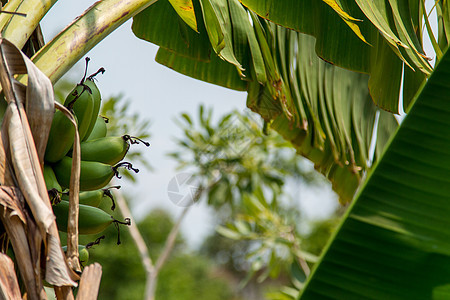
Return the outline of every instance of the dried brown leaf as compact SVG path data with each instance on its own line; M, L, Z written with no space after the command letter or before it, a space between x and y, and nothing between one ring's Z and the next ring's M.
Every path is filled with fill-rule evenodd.
M67 233L67 250L66 255L70 267L76 271L81 272L81 267L79 262L78 243L78 227L79 205L79 191L80 169L80 163L81 159L80 152L80 140L77 127L77 123L72 113L65 107L55 101L55 106L67 116L75 128L75 133L72 154L72 163L69 196L69 207Z
M73 300L74 298L71 288L67 287L55 287L55 291L56 297L58 300Z
M16 275L14 269L14 264L12 260L4 253L0 253L0 299L21 299L21 295Z
M0 39L0 80L8 105L2 126L2 140L5 152L5 158L4 169L13 173L11 176L16 186L20 187L43 239L46 253L46 280L50 283L58 286L71 285L76 286L75 280L79 277L69 268L61 248L57 227L46 189L41 167L54 110L53 90L50 81L35 67L31 61L9 42L4 39ZM41 242L37 240L29 241L31 247L30 252L33 257L39 254ZM13 75L28 73L28 80L25 93L25 86L14 80ZM34 138L30 125L34 127Z
M96 300L98 295L99 288L102 274L102 268L100 264L96 263L86 266L81 277L79 289L77 295L77 300Z
M14 187L6 187L2 186L0 189L0 218L6 230L15 254L17 264L29 297L32 299L38 299L42 289L40 277L39 254L29 245L29 237L35 236L40 237L39 231L30 231L34 226L27 226L34 221L27 215L24 206L24 201L22 195L18 189Z

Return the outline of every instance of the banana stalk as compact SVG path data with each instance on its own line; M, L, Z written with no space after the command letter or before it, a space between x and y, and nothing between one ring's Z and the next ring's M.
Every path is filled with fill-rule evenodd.
M31 59L42 72L54 83L63 75L90 50L113 31L134 16L157 1L157 0L106 0L95 2L87 11L68 26L51 41L38 51Z
M38 25L40 21L49 10L56 2L58 0L11 0L1 9L10 12L17 12L26 14L26 16L20 15L0 14L0 25L2 37L7 39L20 49L24 46L26 42Z

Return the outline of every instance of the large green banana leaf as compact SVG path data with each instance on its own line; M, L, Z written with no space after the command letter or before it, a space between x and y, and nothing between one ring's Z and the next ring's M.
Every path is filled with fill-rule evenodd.
M262 17L289 28L312 35L317 38L316 51L320 57L337 65L355 71L368 73L371 77L369 82L370 92L375 103L384 109L394 112L399 112L398 104L403 62L409 75L403 77L403 107L407 107L421 83L432 70L422 46L422 20L424 13L421 9L422 0L376 0L372 1L362 0L280 0L276 1L268 0L239 0L246 6ZM342 18L332 6L340 8L353 18L361 20L349 22ZM364 43L349 25L358 26L368 43ZM445 0L443 5L444 11L450 5ZM441 18L443 23L448 25L448 19ZM447 47L446 43L442 43L443 50Z
M408 115L404 120L383 155L360 190L342 224L314 271L301 295L302 299L450 299L450 116L450 51L447 51L416 99Z
M379 110L371 99L368 88L369 76L338 68L318 58L314 50L315 38L287 29L267 21L248 11L236 0L193 0L199 34L191 30L179 18L168 2L160 1L145 10L133 19L133 31L139 37L160 45L157 61L183 74L215 84L238 90L248 90L247 106L259 114L276 130L296 147L299 153L313 161L317 169L330 179L343 202L349 202L372 158L369 152L373 131L377 129L375 118ZM390 135L398 124L390 113L381 113L378 131L382 136ZM376 144L376 155L380 154L387 139L379 138ZM158 30L158 25L164 19L165 31ZM381 93L388 93L400 86L382 90ZM208 14L203 11L209 5ZM215 29L205 30L212 25Z

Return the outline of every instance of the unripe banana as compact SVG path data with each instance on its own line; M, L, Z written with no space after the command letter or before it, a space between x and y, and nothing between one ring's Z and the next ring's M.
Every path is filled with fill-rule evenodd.
M60 192L62 192L62 189L60 185L57 180L56 176L51 166L44 164L43 174L47 190L49 191L50 190L55 189Z
M150 144L137 138L127 135L119 137L106 137L88 141L81 143L81 160L88 161L95 161L100 162L111 165L117 164L119 162L123 159L128 151L131 144L137 144L141 142L145 144L148 147Z
M96 139L106 137L107 133L107 127L108 119L104 117L100 116L97 116L95 124L90 134L85 141L93 140Z
M84 266L89 260L89 252L86 246L84 245L78 245L78 249L80 265L81 264ZM62 246L62 249L66 254L67 250L67 246Z
M83 84L78 84L75 88L67 97L65 101L64 105L70 109L72 109L78 120L78 130L81 141L85 137L88 129L90 125L92 118L94 103L92 97L90 88Z
M103 200L103 199L107 198L111 199L112 203L111 211L115 209L115 203L114 198L110 190L111 189L115 188L119 189L121 187L119 186L113 186L108 188L91 191L80 192L79 195L79 203L85 205L87 205L95 207L99 207L99 206ZM63 194L61 198L64 200L68 201L69 199L69 195L67 194Z
M99 112L101 104L101 94L97 86L94 81L95 77L98 73L103 73L105 72L104 68L100 68L97 72L89 76L84 83L90 89L92 93L93 105L93 110L89 127L88 128L85 136L82 140L82 141L86 140L92 131L96 122Z
M58 161L62 159L68 152L71 148L73 144L75 132L75 128L71 122L64 114L64 113L59 110L55 112L50 131L46 148L45 156L44 157L45 161L53 163Z
M115 137L110 136L93 140L86 141L80 144L81 156L81 160L86 161L94 161L101 162L105 164L113 165L121 161L125 156L130 146L129 142L130 138L127 134L123 136Z
M44 179L48 193L51 203L56 203L60 201L60 194L62 191L62 189L56 178L56 176L52 168L48 165L44 165L43 173Z
M132 167L130 163L125 162L117 164L116 166L112 166L98 162L88 161L81 161L80 166L80 191L90 191L102 188L107 185L114 176L120 178L117 169L120 167L124 167L137 173L139 170ZM72 157L65 156L63 159L52 167L59 182L63 188L69 188L72 162Z
M127 218L125 222L121 222L115 219L104 211L98 208L86 205L79 204L79 211L78 228L79 234L97 234L101 232L114 222L115 223L129 225L130 221ZM67 232L67 228L69 205L68 201L63 200L58 204L53 206L53 210L56 217L57 226L59 231Z

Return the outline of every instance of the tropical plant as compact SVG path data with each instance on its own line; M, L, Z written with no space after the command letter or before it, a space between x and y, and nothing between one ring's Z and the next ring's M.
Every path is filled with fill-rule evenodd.
M344 222L303 292L303 297L365 298L446 298L449 260L446 212L449 206L445 179L448 173L446 99L450 93L448 83L449 56L446 52L450 34L450 1L437 1L435 7L438 17L437 40L432 33L431 38L439 62L434 71L423 50L423 19L428 31L432 32L423 0L414 1L312 0L280 0L276 2L265 0L240 0L248 9L235 0L170 1L175 10L165 1L136 1L104 0L97 3L33 56L34 63L54 82L99 41L128 19L135 16L133 27L135 34L161 46L156 57L157 61L189 76L231 88L248 91L247 106L256 111L275 129L295 146L299 152L313 161L318 169L330 179L343 202L349 202L373 160L376 166L353 203ZM22 49L44 15L55 1L30 0L25 1L11 0L3 9L27 13L26 19L21 15L0 14L1 35ZM397 126L394 116L378 108L398 113L399 94L403 85L403 107L410 113L393 139L387 142ZM364 75L341 69L337 66L368 74ZM375 156L371 156L370 145L375 145ZM317 59L316 54L335 66ZM386 143L390 145L381 160ZM376 127L377 139L371 140ZM302 33L315 36L315 41Z

